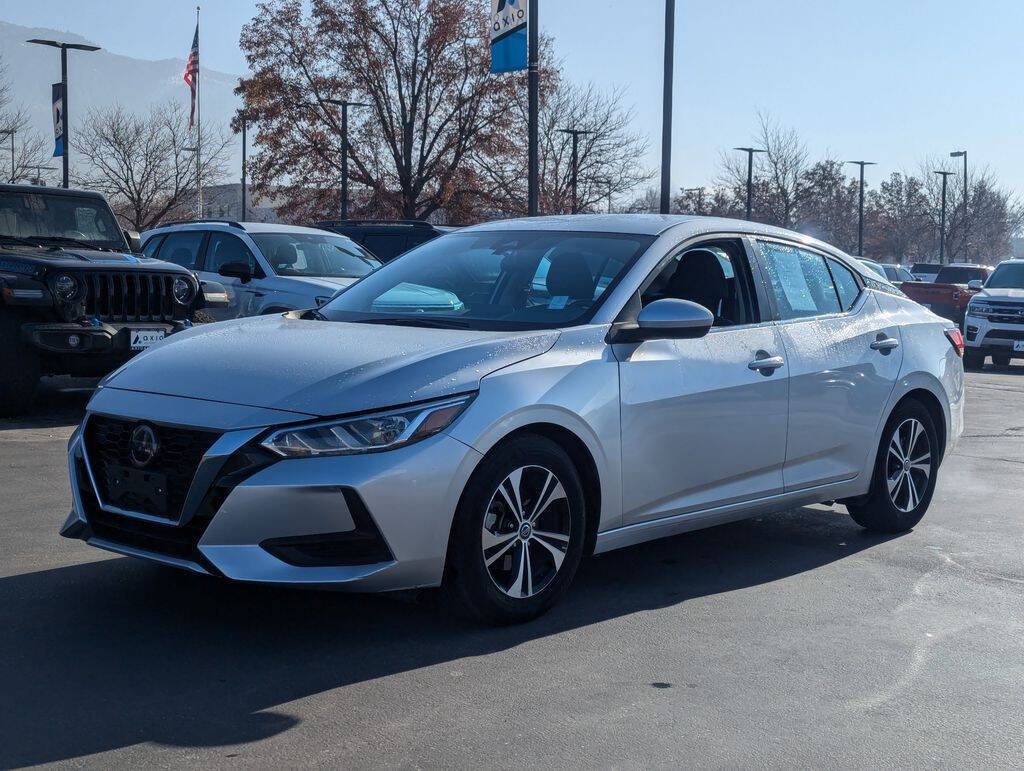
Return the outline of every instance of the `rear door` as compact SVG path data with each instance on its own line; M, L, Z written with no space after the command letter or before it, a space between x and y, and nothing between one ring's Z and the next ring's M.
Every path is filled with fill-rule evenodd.
M740 502L782 493L788 411L788 371L778 328L763 311L765 295L749 265L744 242L738 238L705 242L672 255L649 279L641 294L642 304L668 297L698 302L715 313L715 326L701 339L655 340L613 347L620 364L620 402L622 449L623 525L631 524ZM703 260L704 274L684 268L688 259ZM707 258L710 251L722 265L721 276L714 269L714 258Z
M789 368L790 405L787 450L783 477L787 492L852 478L863 471L868 455L876 449L878 425L899 373L902 360L900 331L881 310L872 292L863 289L854 272L835 257L796 244L771 240L756 241L775 304L779 330Z
M218 320L255 315L264 292L260 281L266 277L248 246L237 235L219 231L214 231L210 233L200 276L204 280L219 282L226 287L228 298L228 306L223 308L209 308L204 311ZM253 273L253 279L248 281L220 275L219 270L223 265L236 262L248 263Z

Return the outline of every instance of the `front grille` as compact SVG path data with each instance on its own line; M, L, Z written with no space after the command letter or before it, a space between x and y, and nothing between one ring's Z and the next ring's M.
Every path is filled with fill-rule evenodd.
M104 321L169 321L175 317L176 307L183 310L182 306L177 306L173 298L172 283L176 275L136 271L97 271L80 274L87 288L86 297L86 314Z
M1024 340L1024 330L991 330L986 335L986 339L998 339L1015 341Z
M199 551L197 545L212 519L208 516L196 516L183 526L161 524L104 511L100 506L89 484L80 459L76 465L80 494L87 522L92 535L108 542L152 553L191 561L199 564L209 571L215 572Z
M88 418L84 434L84 443L97 488L104 502L122 509L173 520L179 519L190 485L202 458L220 435L216 432L158 426L152 426L160 445L153 459L143 470L146 474L163 475L166 479L159 496L141 495L127 489L118 491L116 503L111 492L111 485L119 482L118 475L122 469L135 469L130 454L131 433L141 422L93 415Z

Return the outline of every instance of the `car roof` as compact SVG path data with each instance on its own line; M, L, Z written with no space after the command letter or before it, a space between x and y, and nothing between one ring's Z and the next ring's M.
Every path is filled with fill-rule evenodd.
M227 232L236 232L240 230L250 234L271 233L312 234L334 235L338 234L322 229L274 223L256 222L238 222L219 220L201 220L195 221L170 223L157 226L147 231L144 235L183 230L215 230Z
M966 268L987 269L991 269L991 266L978 264L974 263L950 263L940 267Z
M72 188L68 189L63 188L39 185L11 184L0 184L0 192L40 193L50 195L67 195L79 197L91 197L105 200L104 196L99 192Z

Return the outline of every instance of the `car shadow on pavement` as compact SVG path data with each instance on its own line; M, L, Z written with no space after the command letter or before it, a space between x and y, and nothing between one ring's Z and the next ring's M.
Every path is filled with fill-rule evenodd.
M440 591L414 595L353 595L233 584L127 558L116 558L0 579L0 673L4 697L0 702L0 768L54 762L147 742L183 747L231 745L264 739L289 730L297 719L274 711L275 706L340 687L426 666L507 649L524 642L633 613L782 579L837 561L888 539L863 533L842 511L804 508L615 551L585 563L567 596L547 615L522 627L483 628L449 610Z
M93 379L57 377L43 379L33 405L27 413L11 418L0 419L0 431L20 429L44 429L78 424L85 415L85 408L98 380Z

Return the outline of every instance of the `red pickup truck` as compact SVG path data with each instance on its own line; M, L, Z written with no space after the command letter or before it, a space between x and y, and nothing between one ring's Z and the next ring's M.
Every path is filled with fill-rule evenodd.
M963 322L968 302L977 291L968 288L968 282L975 280L986 281L993 271L992 267L966 263L942 266L933 282L922 281L902 282L901 289L907 296L932 310L936 314L960 324Z

